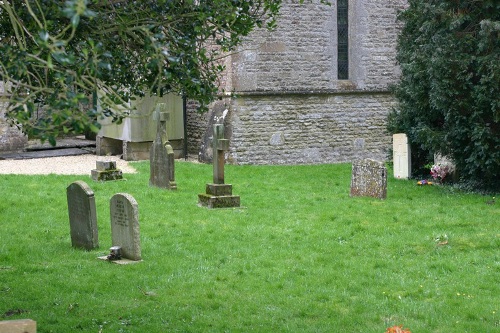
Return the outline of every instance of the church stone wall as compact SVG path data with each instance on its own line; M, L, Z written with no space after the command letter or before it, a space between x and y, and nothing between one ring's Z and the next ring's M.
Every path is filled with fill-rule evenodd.
M5 111L8 103L6 93L5 95L4 83L0 81L0 152L5 152L16 151L22 149L26 146L27 142L27 138L20 130L15 127L9 126L5 118Z
M218 102L213 112L204 119L209 122L219 119L225 123L230 141L228 162L238 164L299 164L348 162L362 158L386 159L391 145L391 137L386 131L386 119L388 114L396 105L395 99L389 92L390 85L397 82L399 73L395 58L397 35L401 27L397 21L397 13L405 8L406 2L398 0L349 0L349 80L337 80L337 14L334 0L330 7L317 0L306 1L301 6L298 1L284 0L277 30L270 32L264 29L257 30L248 37L237 53L226 59L227 72L224 89L236 92L237 98ZM211 128L207 123L197 129L205 128L206 134L196 136L201 139L198 147L207 147ZM222 119L220 112L222 102L229 114ZM201 148L200 159L207 160L204 155Z
M348 162L362 158L371 158L385 160L392 140L387 134L385 128L387 113L396 103L390 94L352 93L345 94L296 95L270 96L247 96L233 100L231 120L232 141L227 161L237 164L311 164Z

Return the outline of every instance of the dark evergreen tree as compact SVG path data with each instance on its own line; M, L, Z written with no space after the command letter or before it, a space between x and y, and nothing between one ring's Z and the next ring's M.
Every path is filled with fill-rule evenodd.
M411 142L414 162L421 166L429 162L431 154L438 153L453 159L462 178L481 187L499 188L500 176L500 2L493 0L409 0L409 7L400 16L404 26L398 42L398 59L402 72L401 81L395 88L395 93L399 101L399 108L389 116L389 129L391 133L406 132Z

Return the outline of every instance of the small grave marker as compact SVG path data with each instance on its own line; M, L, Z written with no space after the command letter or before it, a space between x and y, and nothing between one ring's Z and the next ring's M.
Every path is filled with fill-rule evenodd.
M90 250L98 247L98 234L96 210L94 193L86 183L82 181L77 181L67 186L67 199L70 224L70 230L72 246L76 248L82 248Z
M96 169L91 170L91 176L93 180L98 181L106 181L123 179L122 171L116 168L116 162L112 161L96 161Z
M403 133L393 134L393 157L394 173L394 177L400 179L408 179L411 175L411 150L408 141L407 135Z
M128 259L134 261L141 261L140 231L139 224L138 205L135 199L130 194L124 193L118 193L113 196L110 201L110 215L111 221L112 243L113 248L117 246L121 248L121 258Z
M385 199L387 195L387 170L383 162L368 159L353 162L350 195L353 196L368 196L381 199Z
M14 320L0 321L0 333L36 333L36 321L29 319L20 319L18 320Z
M215 124L213 130L213 184L206 184L206 194L198 194L199 201L199 205L211 208L219 208L240 207L240 197L238 196L232 195L232 184L224 184L224 175L225 153L229 148L229 140L224 138L224 126L221 124Z
M175 180L175 162L174 151L168 140L167 131L167 123L170 113L166 112L160 112L163 103L157 106L156 114L158 119L157 135L152 145L150 153L150 185L162 188L173 190L178 189Z

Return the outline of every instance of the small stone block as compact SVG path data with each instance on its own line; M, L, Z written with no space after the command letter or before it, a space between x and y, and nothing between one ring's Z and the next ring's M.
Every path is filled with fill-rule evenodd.
M0 321L0 333L36 333L36 321L34 321L30 319L22 319L20 320L19 320Z
M232 195L232 185L230 184L206 184L206 194L217 196Z
M222 150L224 151L229 150L229 140L227 139L218 139L217 142L217 150Z
M211 209L216 208L235 208L240 207L240 196L212 196L208 194L199 194L199 206L206 207Z
M116 168L116 162L114 161L96 161L96 169L100 171L113 170L117 169Z
M106 181L123 179L122 171L120 170L110 170L102 171L94 169L95 170L91 170L91 176L94 181Z

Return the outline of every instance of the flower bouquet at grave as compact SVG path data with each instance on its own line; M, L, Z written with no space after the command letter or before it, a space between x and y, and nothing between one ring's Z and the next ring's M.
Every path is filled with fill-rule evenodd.
M420 180L422 181L418 181L417 184L418 185L433 185L433 182L432 182L425 180Z
M410 332L412 331L403 329L403 328L402 324L401 326L395 326L387 328L386 332L384 333L412 333Z
M434 180L437 180L442 183L444 179L450 172L450 166L445 164L436 164L438 165L433 165L430 170L430 173Z

